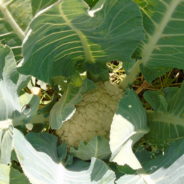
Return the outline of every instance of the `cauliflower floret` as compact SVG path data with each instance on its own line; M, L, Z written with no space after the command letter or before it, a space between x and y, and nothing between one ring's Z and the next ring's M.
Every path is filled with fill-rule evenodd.
M76 106L76 111L72 118L64 123L62 127L58 130L57 129L56 133L60 138L62 142L64 142L70 146L78 146L78 144L82 141L88 141L93 137L98 135L99 136L104 136L108 138L113 116L116 110L116 105L117 107L118 102L122 95L122 90L106 81L105 83L99 83L97 84L97 88L87 93L83 96L83 100L77 105Z

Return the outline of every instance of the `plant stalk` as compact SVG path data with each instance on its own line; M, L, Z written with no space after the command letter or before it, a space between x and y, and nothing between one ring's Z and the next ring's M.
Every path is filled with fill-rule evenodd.
M122 88L124 90L136 80L137 76L140 72L140 65L142 64L142 60L138 60L132 67L125 78L120 84L120 88Z
M4 5L1 1L0 3L0 10L3 15L3 16L5 19L9 24L12 28L17 36L22 40L24 39L25 35L24 31L22 30L13 17L9 11L6 5Z

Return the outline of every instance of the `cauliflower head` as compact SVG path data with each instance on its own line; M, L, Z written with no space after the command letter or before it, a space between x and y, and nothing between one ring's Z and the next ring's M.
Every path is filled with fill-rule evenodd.
M56 133L60 138L61 141L65 143L69 146L72 146L77 147L80 142L83 141L88 141L95 136L103 136L108 137L109 135L110 128L114 114L116 110L117 105L122 95L122 90L109 82L102 83L102 82L97 84L97 88L85 94L84 95L82 101L77 105L76 106L76 110L72 118L64 123L62 127L56 131Z

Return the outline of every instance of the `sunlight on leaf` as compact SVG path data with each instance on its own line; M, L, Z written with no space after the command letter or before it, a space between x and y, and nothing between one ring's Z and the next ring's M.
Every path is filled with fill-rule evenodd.
M111 160L111 161L115 162L120 165L124 165L126 164L133 168L134 169L139 169L142 167L141 166L135 155L132 150L133 145L145 134L148 132L148 128L146 123L147 121L146 114L144 108L143 108L141 103L135 93L131 90L129 91L128 91L126 95L120 100L118 109L115 115L114 116L113 121L111 126L110 137L110 148L112 153Z
M32 184L38 184L42 183L43 184L79 184L114 184L115 176L114 172L110 170L106 164L103 161L93 158L92 159L90 166L87 170L80 171L80 168L78 169L79 171L71 171L65 168L62 164L58 164L51 159L46 153L36 151L20 132L19 130L15 129L14 130L14 149L15 151L22 168L25 174L29 179Z

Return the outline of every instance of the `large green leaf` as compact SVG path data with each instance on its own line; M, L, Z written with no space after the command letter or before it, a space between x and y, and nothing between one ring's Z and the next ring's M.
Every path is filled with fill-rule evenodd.
M128 165L134 169L139 169L142 167L141 166L135 155L132 150L132 146L145 134L148 132L146 113L139 99L135 93L131 90L120 100L118 109L115 115L114 116L110 132L110 148L112 153L111 160L112 161L118 163L119 165L123 165L127 164Z
M77 149L75 148L71 148L71 153L75 156L83 160L91 160L92 156L93 157L100 159L106 159L110 156L111 152L110 151L109 144L108 140L103 137L97 136L96 136L88 142L87 143L83 142L80 143Z
M183 46L184 40L184 32L183 34L184 26L184 0L148 0L147 2L149 6L149 13L144 11L145 16L144 17L144 24L146 32L146 39L142 46L142 61L143 65L141 69L143 73L147 80L151 82L151 81L160 76L170 69L175 68L184 69L184 44Z
M154 143L161 144L167 143L184 137L184 84L182 84L181 88L172 87L164 89L163 91L149 91L145 92L144 97L149 104L150 104L153 109L153 111L148 111L148 120L150 128L150 131L147 137L150 141Z
M41 10L48 7L49 6L58 1L59 0L31 0L32 6L32 11L33 15L34 15Z
M24 40L23 51L24 59L19 69L23 74L30 74L38 78L47 82L51 80L55 76L61 75L66 76L71 76L79 68L85 68L87 63L105 62L113 60L119 60L130 61L131 56L137 45L143 38L142 17L136 4L128 0L121 1L117 0L106 0L101 10L96 12L92 18L88 13L89 6L82 0L63 0L35 17L30 26L29 32Z
M14 112L16 111L20 111L20 108L18 100L17 89L17 83L19 76L18 72L16 70L16 65L14 57L12 52L8 47L0 45L0 105L1 109L0 114L0 120L5 120L12 117Z
M126 183L133 184L169 184L182 184L184 180L184 170L183 166L184 162L184 153L183 148L184 144L184 140L182 139L172 144L166 152L162 155L155 159L146 162L145 167L147 174L142 175L139 173L136 175L125 175L120 178L116 183L117 184L122 184ZM145 180L148 178L149 178L149 180ZM146 176L147 178L145 179Z
M17 59L21 59L21 47L22 41L24 37L24 31L26 28L31 18L31 11L30 0L15 0L11 1L5 0L1 0L0 7L0 42L4 44L6 44L11 47Z
M115 179L115 175L113 171L109 170L109 169L105 163L97 159L93 158L90 165L89 169L81 171L71 171L67 169L61 164L56 163L45 153L36 151L31 145L17 129L14 129L14 148L18 159L26 176L27 176L32 184L62 184L102 184L106 183L107 184L113 184Z

